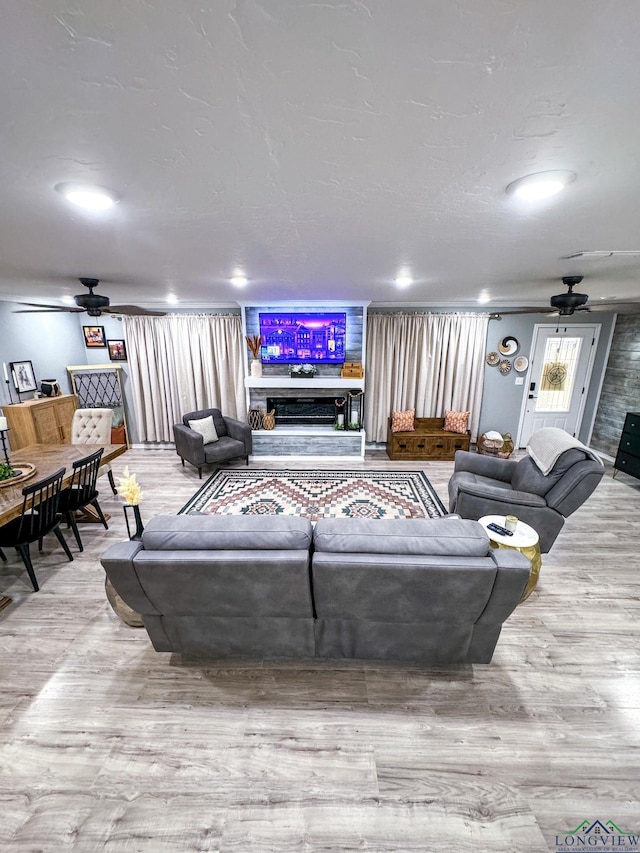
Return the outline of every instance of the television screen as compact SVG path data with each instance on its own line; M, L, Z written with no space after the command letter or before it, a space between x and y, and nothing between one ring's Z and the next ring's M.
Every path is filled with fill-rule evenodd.
M261 359L264 364L282 364L303 363L328 364L345 362L346 330L346 313L279 312L277 313L259 313L260 334L262 339Z

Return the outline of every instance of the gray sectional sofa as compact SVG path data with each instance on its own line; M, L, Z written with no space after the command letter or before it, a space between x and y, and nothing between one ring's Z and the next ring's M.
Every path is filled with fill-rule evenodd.
M117 542L103 555L102 564L115 589L128 605L140 613L155 649L191 656L236 657L355 658L410 661L433 665L490 662L504 622L516 607L529 577L530 562L516 550L493 550L483 529L477 522L455 518L390 520L320 519L314 529L308 520L294 517L236 516L193 514L152 518L140 541Z

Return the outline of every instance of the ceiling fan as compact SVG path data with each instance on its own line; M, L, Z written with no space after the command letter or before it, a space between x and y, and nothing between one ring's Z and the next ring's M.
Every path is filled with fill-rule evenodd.
M112 306L108 297L94 293L94 289L98 286L99 280L95 278L82 277L78 279L90 292L74 295L74 301L78 307L55 306L35 303L20 303L31 307L15 311L12 313L32 313L55 312L78 313L86 312L90 317L100 317L103 312L115 314L164 316L166 312L149 310L138 306L130 305L120 305Z
M604 311L622 313L640 313L640 302L633 302L601 301L595 304L587 305L589 298L588 294L574 292L573 288L579 285L584 277L580 275L562 276L562 282L569 288L567 292L552 296L550 300L550 308L534 307L524 307L497 311L492 315L495 319L499 319L501 315L534 313L549 314L555 316L571 316L577 311Z

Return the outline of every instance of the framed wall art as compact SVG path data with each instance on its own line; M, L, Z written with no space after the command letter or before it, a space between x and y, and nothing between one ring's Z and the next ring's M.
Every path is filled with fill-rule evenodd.
M31 360L27 361L11 362L10 367L14 385L19 394L35 391L37 387Z
M127 361L126 347L124 340L108 340L107 343L109 355L111 361Z
M103 326L83 326L83 330L85 341L85 346L88 348L105 348L106 344L105 331Z

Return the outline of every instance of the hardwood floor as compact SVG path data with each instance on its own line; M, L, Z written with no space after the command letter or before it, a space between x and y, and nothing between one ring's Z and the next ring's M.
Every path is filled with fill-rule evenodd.
M122 506L102 480L101 504L111 515L110 528L82 525L85 551L69 564L51 535L34 561L41 591L33 593L27 574L14 551L0 568L0 592L13 600L0 614L2 744L0 750L0 848L4 853L67 850L159 853L185 851L385 851L519 851L555 851L554 837L572 830L583 820L611 820L627 831L640 831L640 483L622 475L613 481L610 468L593 497L569 520L550 554L544 555L540 585L506 623L491 665L438 669L356 662L202 663L154 652L145 631L121 624L106 601L100 555L110 543L127 538ZM114 462L116 477L127 463L143 487L142 518L178 511L200 485L193 468L182 468L174 451L136 449ZM452 463L398 463L375 451L364 462L365 467L424 469L444 501Z

